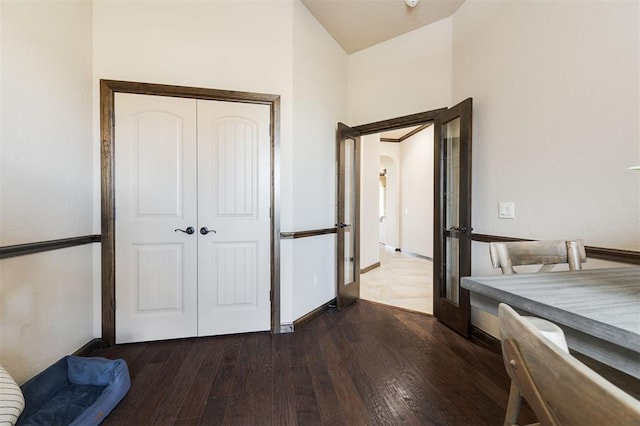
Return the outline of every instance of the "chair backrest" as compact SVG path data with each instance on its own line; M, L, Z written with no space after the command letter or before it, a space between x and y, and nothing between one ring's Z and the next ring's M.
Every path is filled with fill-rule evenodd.
M636 425L640 424L640 402L615 386L576 359L543 337L535 327L526 321L508 305L499 304L499 322L504 365L509 375L531 407L542 425Z
M570 270L578 270L582 269L582 263L586 263L586 254L583 242L582 240L565 241L561 240L555 240L551 241L534 241L512 242L499 243L495 242L489 243L489 250L492 264L494 268L501 268L503 274L507 275L516 273L512 266L525 265L543 265L538 272L549 272L556 264L568 263Z

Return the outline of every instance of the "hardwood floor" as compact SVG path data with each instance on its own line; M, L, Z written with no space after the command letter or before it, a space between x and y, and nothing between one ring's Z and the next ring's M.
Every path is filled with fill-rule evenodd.
M342 312L328 311L290 334L276 335L261 333L121 345L98 351L91 355L126 359L132 380L131 391L105 421L104 425L379 425L502 425L508 395L509 383L500 355L459 336L430 316L360 300Z

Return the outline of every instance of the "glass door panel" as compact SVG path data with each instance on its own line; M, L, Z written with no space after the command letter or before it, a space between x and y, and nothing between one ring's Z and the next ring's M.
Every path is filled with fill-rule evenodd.
M348 137L345 141L345 161L344 184L345 186L343 204L344 203L344 220L339 226L343 227L344 235L344 285L349 285L353 283L356 275L354 258L355 246L355 234L353 231L355 220L354 214L355 208L355 193L356 189L354 186L355 178L354 174L355 170L355 148L356 144L355 140Z
M434 315L441 321L462 335L469 336L470 309L468 292L460 287L460 278L471 274L471 132L472 100L468 99L440 114L434 119L434 147L435 151L434 180Z
M338 184L337 221L336 227L337 239L337 308L341 309L356 301L359 297L359 226L358 222L359 212L359 146L360 140L358 132L339 122L338 127L337 148Z
M451 229L458 227L460 215L459 203L460 195L460 117L454 119L444 124L442 128L445 167L444 182L444 195L445 203L443 204L445 224L445 248L445 292L444 297L456 305L459 303L459 293L458 289L459 277L459 240L451 235Z

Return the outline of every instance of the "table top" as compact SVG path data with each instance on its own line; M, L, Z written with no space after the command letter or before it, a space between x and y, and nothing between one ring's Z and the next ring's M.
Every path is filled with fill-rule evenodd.
M486 277L462 277L462 287L482 295L568 327L635 351L640 353L640 267L619 268L509 275Z

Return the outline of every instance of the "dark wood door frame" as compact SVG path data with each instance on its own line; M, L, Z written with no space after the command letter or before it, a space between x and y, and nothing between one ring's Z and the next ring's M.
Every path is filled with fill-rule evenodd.
M114 107L114 96L115 92L221 101L269 105L270 109L271 169L271 219L271 332L278 333L283 332L280 321L280 147L280 96L276 95L156 84L110 80L100 80L101 167L101 207L102 267L101 292L102 316L102 342L105 347L115 344L115 207Z
M447 110L447 107L418 113L400 117L354 126L352 128L360 133L360 135L365 135L378 133L413 126L427 124L433 122L437 115Z
M436 109L427 111L380 121L354 126L350 129L360 136L379 133L392 130L415 126L423 126L433 123L435 119L439 114L448 110L448 107ZM341 284L338 279L337 285L338 289ZM339 262L340 257L338 252L336 256ZM357 274L361 273L358 264ZM356 188L359 192L359 183ZM361 224L357 224L358 230ZM359 277L358 279L358 288L359 286ZM339 198L338 202L340 202L340 196Z

